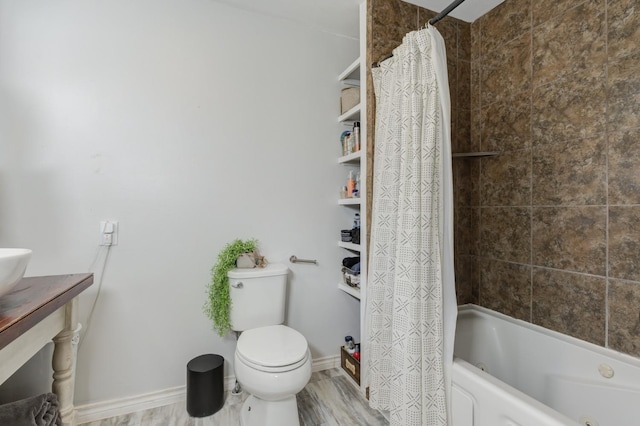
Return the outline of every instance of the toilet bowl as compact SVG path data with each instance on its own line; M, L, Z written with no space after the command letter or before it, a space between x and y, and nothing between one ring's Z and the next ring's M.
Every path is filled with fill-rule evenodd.
M243 405L241 415L241 425L246 426L299 426L296 394L303 389L310 379L312 362L307 342L303 335L293 329L283 325L272 325L248 330L240 334L235 354L234 367L236 378L244 390L252 394Z
M270 264L263 268L243 269L236 268L228 271L229 285L229 293L231 300L230 316L231 330L241 332L237 343L234 366L236 378L241 387L251 395L243 405L240 418L242 426L299 426L296 394L303 389L310 379L312 362L307 341L301 333L284 325L287 276L288 268L281 264Z

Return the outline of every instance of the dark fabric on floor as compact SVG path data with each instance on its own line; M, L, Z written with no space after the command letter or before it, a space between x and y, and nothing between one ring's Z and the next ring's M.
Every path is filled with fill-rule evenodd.
M62 426L57 397L54 393L47 393L41 395L25 399L2 405L0 405L0 425L23 426Z

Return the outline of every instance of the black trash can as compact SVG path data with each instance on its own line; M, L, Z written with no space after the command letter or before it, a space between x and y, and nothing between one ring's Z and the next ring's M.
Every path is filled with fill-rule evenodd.
M212 415L221 409L224 404L224 359L221 355L207 354L196 357L187 364L187 397L186 408L190 416L195 417L204 417Z

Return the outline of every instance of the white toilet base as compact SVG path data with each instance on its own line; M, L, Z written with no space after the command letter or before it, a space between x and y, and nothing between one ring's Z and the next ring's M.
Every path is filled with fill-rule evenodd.
M241 426L300 426L298 415L296 396L294 395L278 401L268 401L262 400L252 395L250 395L244 403L242 407L241 416Z

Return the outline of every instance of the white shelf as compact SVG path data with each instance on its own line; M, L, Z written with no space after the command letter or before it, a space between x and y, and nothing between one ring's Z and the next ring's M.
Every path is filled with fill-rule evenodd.
M361 203L361 199L359 198L347 198L343 199L339 199L338 202L339 205L360 205Z
M353 153L338 158L338 163L342 164L349 163L359 163L362 156L362 150L360 150Z
M341 73L338 78L339 81L343 81L349 79L355 79L360 80L360 58L358 58Z
M361 105L362 104L357 104L349 110L343 114L339 116L338 120L339 122L352 121L357 121L360 119Z
M348 242L339 241L338 244L341 247L350 250L358 252L362 251L361 250L361 248L359 244L356 244Z
M471 152L467 153L453 153L452 156L454 158L464 158L483 157L490 157L497 156L501 153L497 152Z
M357 288L351 287L343 283L338 283L338 288L346 293L359 300L360 300L361 296L360 295L360 290Z

